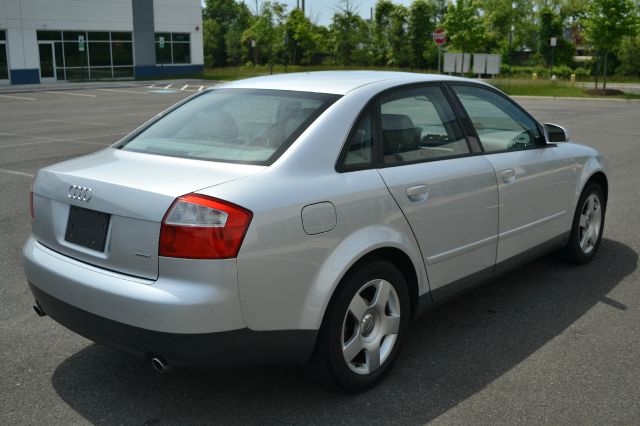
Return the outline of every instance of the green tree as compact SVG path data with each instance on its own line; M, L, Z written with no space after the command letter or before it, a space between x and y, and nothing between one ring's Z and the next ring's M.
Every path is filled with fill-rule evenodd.
M235 31L243 31L244 28L237 30L242 24L239 20L244 19L243 10L247 8L244 4L240 4L233 0L206 0L203 12L203 36L205 60L207 65L212 66L223 66L227 65L228 54L227 53L227 34L232 27ZM248 21L243 24L248 25Z
M244 3L239 3L236 14L228 26L224 37L227 60L227 64L237 66L242 64L248 57L249 52L248 47L242 44L242 35L245 30L250 27L254 19L249 9Z
M535 33L534 23L531 18L531 12L534 8L534 4L533 0L486 0L483 4L483 17L486 29L486 51L499 53L509 56L521 48L534 47L535 45L534 33Z
M344 0L338 11L334 14L330 30L330 44L332 48L335 62L341 64L349 66L354 64L361 65L367 65L371 63L371 53L369 49L369 26L358 14L350 0Z
M572 65L575 52L575 46L569 41L564 38L564 18L558 15L549 7L543 7L539 12L538 45L538 51L542 57L545 64L562 65ZM556 46L552 48L551 43L551 37L556 37Z
M436 26L437 12L437 5L434 1L420 0L415 0L412 4L409 10L408 29L409 27L409 40L411 48L411 55L413 59L413 63L416 68L427 68L437 57L437 48L432 39L432 34L435 30Z
M484 46L486 34L485 24L480 12L480 3L476 0L458 0L454 3L450 2L445 15L444 26L447 32L447 36L450 46L465 53L472 53Z
M640 77L640 36L630 37L629 36L623 38L617 52L618 59L620 63L617 69L618 74L631 75Z
M277 62L283 61L284 57L285 47L284 26L286 6L282 3L276 2L263 2L261 8L260 14L254 21L253 25L243 32L242 37L242 44L246 46L250 46L253 51L256 64L263 63L267 63L272 67Z
M632 0L591 0L587 7L587 15L584 21L586 37L589 41L598 51L600 56L603 56L604 63L603 80L603 87L606 91L607 71L607 65L609 53L619 47L623 37L636 35L638 23L638 4Z
M387 65L399 67L409 67L412 63L412 51L410 43L410 36L408 19L409 15L407 8L402 5L396 5L391 13L390 19L390 23L388 31L390 49L388 53L388 60Z
M320 38L321 34L319 30L304 14L302 10L295 8L289 15L286 22L286 34L288 54L291 63L296 64L308 65L312 63L319 50Z
M389 61L389 54L391 49L390 42L390 37L392 14L396 7L396 5L389 0L378 0L375 6L374 13L374 17L372 31L372 49L375 65L387 65Z

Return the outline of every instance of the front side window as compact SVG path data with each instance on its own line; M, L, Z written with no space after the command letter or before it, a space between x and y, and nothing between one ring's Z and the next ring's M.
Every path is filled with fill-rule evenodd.
M476 130L481 143L486 152L491 152L522 149L534 147L541 144L541 134L535 121L509 100L493 91L479 87L463 85L453 85L453 89L464 107Z
M466 154L470 152L467 142L455 115L448 102L441 88L437 86L406 89L381 98L381 113L380 117L382 130L383 160L385 164L389 164L424 161L439 158Z
M274 161L324 110L340 96L326 94L272 90L232 89L222 89L208 92L196 97L172 111L117 147L126 150L155 154L215 161L267 165Z

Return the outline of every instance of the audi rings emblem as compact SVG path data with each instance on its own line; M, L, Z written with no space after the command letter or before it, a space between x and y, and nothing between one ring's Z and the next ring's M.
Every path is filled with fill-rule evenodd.
M70 185L68 192L68 197L74 199L87 202L91 199L92 193L91 188L83 187L82 186Z

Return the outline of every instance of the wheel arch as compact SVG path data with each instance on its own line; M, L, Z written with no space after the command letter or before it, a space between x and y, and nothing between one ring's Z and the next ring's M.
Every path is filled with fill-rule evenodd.
M590 183L594 182L600 185L602 189L605 200L605 207L608 199L608 180L604 172L600 171L597 171L591 175L588 179L583 187L583 190Z
M350 271L361 264L377 260L384 260L388 261L396 267L403 276L409 293L411 310L411 317L415 314L418 302L419 294L418 274L414 265L409 256L403 251L394 247L382 247L371 251L362 257L346 271L345 275Z
M429 288L426 272L420 251L414 239L407 238L405 234L387 227L372 227L362 229L343 242L321 266L307 297L306 318L301 318L301 322L306 324L312 328L319 329L324 319L327 308L332 302L337 289L347 274L356 267L373 259L380 259L389 261L401 272L407 283L411 306L411 315L413 316L418 306L418 301L422 294L428 294Z

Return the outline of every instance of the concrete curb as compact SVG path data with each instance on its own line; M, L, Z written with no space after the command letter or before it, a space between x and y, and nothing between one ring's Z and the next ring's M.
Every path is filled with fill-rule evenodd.
M640 102L640 99L628 99L610 98L612 99L604 98L582 97L568 97L546 96L538 96L516 95L510 96L510 97L517 100L519 99L524 100L528 99L533 100L574 100L587 101L622 102L626 102L631 103Z

